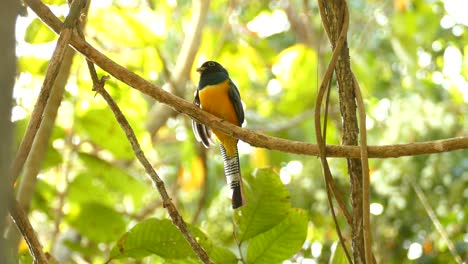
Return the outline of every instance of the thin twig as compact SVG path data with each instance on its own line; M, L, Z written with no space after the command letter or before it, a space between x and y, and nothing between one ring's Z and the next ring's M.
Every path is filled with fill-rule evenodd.
M77 35L73 35L71 39L71 43L75 49L83 54L101 68L119 80L162 103L166 104L178 111L183 113L198 121L224 133L240 139L253 146L290 153L307 155L318 156L319 152L318 145L297 141L278 138L265 135L241 128L214 116L202 110L191 103L169 93L116 63L101 53L88 43L83 40ZM369 146L368 149L369 158L384 158L410 156L426 154L440 153L468 148L468 136L452 138L440 140L406 144L401 144L381 146ZM52 13L48 7L38 0L24 0L33 11L49 26L56 32L59 32L62 24L58 18ZM326 148L327 157L360 158L360 147L356 146L334 145L327 145Z
M455 259L456 263L460 264L463 263L461 256L457 252L456 248L453 242L451 241L447 232L442 225L427 199L423 191L416 183L411 177L404 177L405 180L410 182L411 185L418 197L425 210L436 229L439 233L447 245L449 250Z
M149 162L144 154L130 125L115 102L103 87L105 79L103 79L99 84L95 84L94 88L105 100L109 106L122 129L125 133L131 145L135 155L139 161L143 166L160 193L163 202L163 206L167 209L170 217L171 217L173 224L177 226L186 240L203 263L213 263L210 259L206 252L196 240L191 233L181 215L180 215L168 194L164 183L160 178Z
M26 214L17 201L11 196L11 201L9 210L12 217L21 234L22 234L34 259L34 263L42 264L48 263L48 259L45 253L43 252L42 247L30 223Z
M356 99L359 117L360 139L361 154L362 170L363 181L362 182L362 191L363 189L362 198L363 220L364 248L365 252L365 259L366 263L373 263L372 246L372 238L370 218L370 184L369 165L368 161L367 140L366 119L366 115L364 105L360 88L359 84L353 73L353 80Z

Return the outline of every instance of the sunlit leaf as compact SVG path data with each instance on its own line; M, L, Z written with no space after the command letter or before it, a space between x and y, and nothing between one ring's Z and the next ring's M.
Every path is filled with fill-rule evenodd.
M236 211L234 218L239 229L238 240L243 241L266 231L279 223L288 213L291 206L289 199L289 194L280 180L278 175L270 169L259 169L252 175L245 175L245 192L247 204Z
M43 169L47 169L55 166L60 164L63 160L62 156L60 152L53 148L48 148L46 151L45 158L43 162L42 167Z
M56 39L57 35L53 32L40 20L36 18L31 23L26 30L25 39L26 42L33 44L38 44L52 41Z
M139 223L121 237L112 250L110 255L110 259L125 258L129 257L138 259L153 254L157 255L166 259L171 263L179 263L178 261L173 262L173 259L180 260L189 258L195 260L196 256L192 249L180 232L170 220L164 219L163 220L151 218ZM190 226L190 231L207 252L209 256L212 251L213 254L212 258L215 263L238 263L233 253L226 249L213 245L203 233L197 227ZM190 259L189 263L192 263Z
M205 180L205 169L203 163L203 162L200 157L197 156L192 159L191 169L190 167L190 173L187 173L184 168L180 168L178 175L181 186L182 189L187 191L194 190L200 188L203 184Z
M341 245L341 243L337 242L335 242L332 247L334 249L332 252L329 263L332 264L347 264L348 262L344 251Z
M18 66L21 71L26 71L30 73L39 75L41 74L45 74L46 70L48 66L49 60L34 57L30 56L23 56L18 58Z
M111 194L116 194L121 197L123 195L130 195L133 201L136 205L140 204L143 196L151 187L146 185L138 180L121 168L115 165L98 158L89 154L83 153L79 153L80 160L83 161L87 169L84 173L89 174L87 177L97 182L89 185L103 184L107 190L108 189ZM144 178L144 175L140 176Z
M91 109L79 118L79 122L77 124L77 130L86 134L93 143L109 151L119 159L132 159L134 156L132 149L124 133L115 118L112 112L108 109Z
M43 1L45 4L52 5L56 5L67 4L67 1L65 0L45 0Z
M276 76L284 90L278 105L278 109L281 113L290 115L302 112L306 109L310 109L310 106L314 104L315 97L318 90L318 84L317 80L318 76L317 67L317 55L315 51L304 45L299 44L285 49L277 56L275 64L273 67L273 72Z
M111 208L98 203L85 203L80 205L78 212L75 214L70 216L70 224L83 235L96 242L108 242L115 241L118 237L125 229L126 223L121 213L117 212Z
M306 212L301 209L290 209L290 210L286 218L273 228L251 239L247 249L247 259L248 263L256 264L265 263L280 263L281 261L289 258L301 249L307 235L308 219Z
M108 206L112 206L122 198L123 192L116 192L115 188L111 188L102 179L90 173L83 172L77 175L70 183L68 190L68 200L73 203L96 202L104 204ZM93 195L89 195L89 193L93 193Z
M267 152L265 149L261 148L254 148L253 152L250 156L250 160L254 168L255 167L262 168L268 166L269 162L268 161L268 157Z
M165 19L164 14L158 14L145 8L138 9L124 8L119 8L115 6L110 6L103 12L100 10L95 14L92 9L89 17L90 29L90 34L97 34L101 39L109 41L118 41L119 45L129 47L139 47L155 43L159 37L158 35L165 33Z

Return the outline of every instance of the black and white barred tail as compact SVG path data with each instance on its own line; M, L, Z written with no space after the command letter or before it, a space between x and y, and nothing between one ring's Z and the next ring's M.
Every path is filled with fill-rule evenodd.
M231 156L227 155L225 148L220 144L221 151L224 162L224 169L227 183L232 193L231 192L232 201L232 205L233 209L243 206L245 203L245 198L243 190L242 180L240 168L239 157L236 149L235 155Z

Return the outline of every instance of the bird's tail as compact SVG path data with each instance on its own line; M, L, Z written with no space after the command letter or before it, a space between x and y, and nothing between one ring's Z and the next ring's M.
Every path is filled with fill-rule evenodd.
M223 157L224 163L224 168L225 174L229 187L232 192L232 205L233 209L243 206L246 202L244 193L243 189L242 178L240 169L240 165L238 153L236 148L235 155L227 155L226 151L223 145L220 144L221 152Z

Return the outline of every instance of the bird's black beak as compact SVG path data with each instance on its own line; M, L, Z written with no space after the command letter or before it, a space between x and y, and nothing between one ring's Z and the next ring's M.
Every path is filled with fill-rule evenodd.
M201 73L207 68L203 67L200 67L195 70L200 73Z

